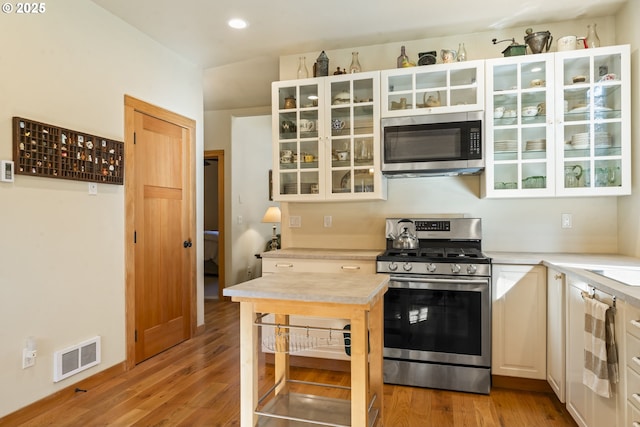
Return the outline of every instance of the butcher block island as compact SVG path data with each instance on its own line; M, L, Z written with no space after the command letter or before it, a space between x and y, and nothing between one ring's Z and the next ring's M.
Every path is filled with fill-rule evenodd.
M240 304L240 344L241 426L350 426L359 427L382 426L383 394L383 311L384 295L387 290L389 277L384 274L368 274L348 275L332 273L305 273L289 272L268 275L224 289L224 294ZM299 382L289 376L289 354L299 347L318 345L319 338L310 339L308 328L303 325L289 324L289 315L350 319L349 332L328 329L323 331L329 341L338 339L349 346L351 373L350 400L330 398L319 395L294 393L291 389ZM258 357L261 341L268 342L275 353L275 385L265 396L258 396ZM273 336L266 336L261 327L270 325L263 321L266 314L274 314ZM319 389L336 386L326 384L311 384Z

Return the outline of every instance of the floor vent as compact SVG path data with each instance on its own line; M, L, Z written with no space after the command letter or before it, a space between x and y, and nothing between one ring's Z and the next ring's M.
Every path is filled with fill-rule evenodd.
M58 382L87 369L100 363L100 358L101 340L99 335L93 338L54 353L54 382Z

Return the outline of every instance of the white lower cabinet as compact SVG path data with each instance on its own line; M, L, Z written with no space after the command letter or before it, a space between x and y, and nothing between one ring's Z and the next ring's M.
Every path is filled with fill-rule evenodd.
M566 338L565 331L566 327L565 304L565 294L566 286L565 275L549 267L547 273L547 381L561 402L565 403L565 374Z
M291 272L324 273L364 274L376 274L376 268L375 261L344 259L321 259L293 258L262 258L262 269L263 275L270 274ZM331 342L318 347L296 351L291 355L338 360L351 360L344 347L345 337L343 331L331 335ZM309 327L330 328L337 331L341 331L350 322L345 319L312 317L313 316L290 316L290 324L309 326ZM262 351L267 352L273 352L269 347L270 338L275 332L273 327L262 327L263 340ZM316 338L324 344L327 332L310 330L303 333L309 335L312 339ZM265 317L265 322L273 323L273 314Z
M546 308L546 268L542 266L494 264L492 282L492 374L542 380L546 379Z
M625 388L624 357L625 350L624 327L624 302L616 300L615 332L620 364L620 382L612 386L612 397L604 398L596 394L583 384L584 348L585 339L584 328L584 303L581 291L589 291L587 284L569 275L567 275L567 295L566 308L567 312L566 367L566 408L580 427L624 426L625 400L626 392ZM613 304L611 295L595 290L595 297L608 304Z
M625 352L626 366L621 367L621 375L626 374L626 397L627 401L626 410L626 421L625 426L640 427L640 308L627 304L625 308L625 321L624 323L626 347Z

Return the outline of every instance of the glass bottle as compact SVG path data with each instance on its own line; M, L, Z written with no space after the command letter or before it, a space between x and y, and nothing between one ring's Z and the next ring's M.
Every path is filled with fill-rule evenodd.
M349 73L356 73L361 72L361 68L358 57L358 52L352 52L352 60L351 64L349 68Z
M297 78L299 79L308 78L309 76L308 70L306 64L306 57L299 57L298 67L297 72Z
M401 53L399 57L398 55L397 62L397 68L403 68L403 64L408 63L408 57L406 54L405 49L405 45L401 46Z
M596 48L601 46L599 37L598 37L596 29L596 25L595 23L592 25L587 25L588 33L587 31L587 36L585 41L587 49L588 48Z
M456 59L459 63L460 62L466 61L467 57L467 53L465 48L464 43L460 43L458 47L457 55Z

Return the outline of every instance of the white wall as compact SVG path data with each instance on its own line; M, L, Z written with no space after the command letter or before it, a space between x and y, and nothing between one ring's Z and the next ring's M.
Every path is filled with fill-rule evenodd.
M227 254L232 254L232 249L235 245L233 230L234 225L232 211L232 202L236 196L232 194L232 166L234 155L232 148L232 121L234 117L253 117L272 113L269 105L264 107L230 110L205 111L204 116L205 135L204 150L223 150L225 154L224 189L224 198L225 206L223 231L226 237L224 250L226 255L225 260L225 272L229 272L225 279L225 287L238 283L238 276L237 272L246 267L244 258L238 261ZM243 144L262 144L259 140L240 141ZM260 166L267 169L271 168L270 159ZM236 175L234 179L245 180L243 176ZM246 278L246 274L242 279Z
M638 24L640 17L640 1L629 0L618 15L616 22L616 30L618 34L618 43L629 43L631 47L631 96L633 119L631 128L632 148L632 164L636 167L632 176L632 187L634 191L631 196L620 198L618 218L619 247L620 253L632 256L640 257L640 195L637 190L640 185L640 151L637 146L640 141L640 127L637 120L640 109L640 28Z
M232 174L231 189L232 198L230 219L232 247L231 256L233 262L231 270L227 272L229 278L228 285L238 283L247 280L247 267L251 267L255 276L259 271L259 263L254 255L264 251L266 242L270 239L272 232L272 224L265 224L261 223L262 218L268 207L278 205L268 200L268 172L271 168L272 148L271 115L251 117L233 117L232 122L232 153L231 170Z
M568 198L551 198L506 200L480 199L480 177L417 178L388 180L388 201L340 203L283 203L283 223L287 224L289 215L301 215L303 227L295 229L283 228L283 247L329 247L384 248L384 217L399 215L460 214L483 218L483 249L493 251L540 251L611 253L618 252L618 197ZM464 41L469 59L483 59L499 57L508 44L492 45L491 38L503 39L515 37L519 43L523 43L525 28L513 28L499 31L361 47L326 52L330 59L330 69L349 66L352 51L358 51L363 71L392 68L403 44L411 58L416 60L418 52L448 48L456 50L459 43ZM610 16L592 20L575 20L546 25L535 25L534 31L549 30L556 39L568 34L585 35L587 25L596 22L602 45L629 42L617 33L615 17ZM312 65L319 52L309 52L281 57L281 80L295 78L298 56L307 56L308 67ZM561 213L573 213L573 229L562 229L560 223ZM322 227L324 215L333 215L333 227L329 229ZM636 5L629 16L629 27L640 18ZM625 216L637 228L637 216L632 218ZM551 51L557 50L554 41Z
M98 196L88 196L88 183L17 175L14 184L0 184L0 331L0 417L70 385L77 381L125 360L124 235L124 186L98 184ZM0 159L12 159L11 117L18 116L122 141L124 137L124 94L130 95L196 120L196 183L199 235L202 229L202 199L203 103L201 70L164 48L91 2L81 0L46 3L47 11L40 15L2 14L0 36L4 41L0 55ZM96 335L102 336L102 361L100 365L57 384L53 383L53 352ZM38 354L36 366L25 370L20 367L25 338L35 336ZM202 286L200 282L198 319L202 324ZM200 249L198 266L203 263Z

